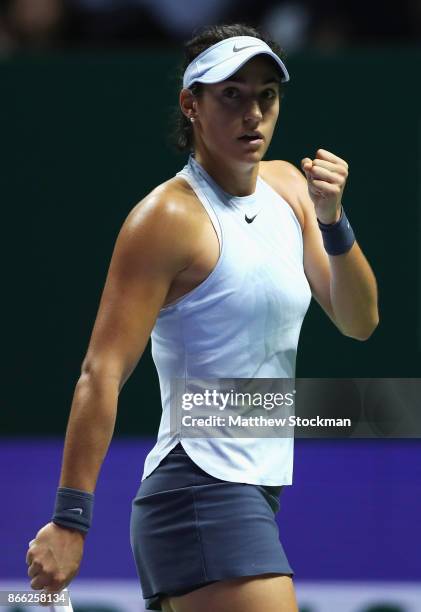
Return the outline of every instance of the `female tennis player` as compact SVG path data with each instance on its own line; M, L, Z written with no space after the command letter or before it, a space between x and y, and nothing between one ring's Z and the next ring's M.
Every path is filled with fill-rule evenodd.
M79 569L86 534L92 519L93 491L113 433L119 392L130 376L152 334L152 350L160 381L163 413L156 444L146 458L142 480L132 505L131 542L147 610L172 612L297 612L292 578L293 572L280 542L275 517L282 487L292 483L292 438L179 437L170 427L171 379L294 378L297 343L302 322L312 295L343 334L362 341L370 337L378 322L376 282L343 209L342 200L349 165L336 154L321 148L302 160L301 171L285 160L263 161L277 123L282 93L289 76L279 48L252 28L241 25L207 27L186 45L186 59L180 98L180 146L192 152L185 167L177 175L154 189L130 212L118 236L90 342L73 399L66 436L61 477L52 521L39 531L26 554L32 588L56 591L68 585Z

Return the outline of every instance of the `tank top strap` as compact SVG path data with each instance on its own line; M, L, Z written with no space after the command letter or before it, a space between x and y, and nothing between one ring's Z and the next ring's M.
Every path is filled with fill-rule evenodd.
M199 175L194 175L188 164L175 175L185 179L193 190L205 209L212 223L218 238L220 246L220 252L222 249L222 231L219 219L213 207L211 200L207 194L206 183Z

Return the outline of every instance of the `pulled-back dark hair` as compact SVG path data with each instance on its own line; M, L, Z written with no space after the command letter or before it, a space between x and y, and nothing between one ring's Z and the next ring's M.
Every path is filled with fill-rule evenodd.
M208 48L217 43L230 37L243 36L250 36L258 38L266 42L273 52L277 54L281 59L285 59L285 54L282 48L278 44L271 40L262 32L251 26L245 24L238 23L227 25L217 25L205 26L195 33L193 37L184 46L184 59L179 68L177 77L182 87L183 76L187 67L197 56ZM177 105L171 123L173 127L170 138L173 145L180 151L192 150L193 146L193 129L192 124ZM190 89L196 96L200 95L203 88L201 83L194 83Z

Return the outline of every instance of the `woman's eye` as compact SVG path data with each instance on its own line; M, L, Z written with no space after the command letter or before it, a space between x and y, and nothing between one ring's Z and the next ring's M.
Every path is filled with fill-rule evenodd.
M262 94L265 99L272 99L276 97L276 91L273 89L266 89L268 90L264 90Z
M224 96L228 97L229 98L234 98L238 97L238 90L235 88L234 88L231 87L224 90Z

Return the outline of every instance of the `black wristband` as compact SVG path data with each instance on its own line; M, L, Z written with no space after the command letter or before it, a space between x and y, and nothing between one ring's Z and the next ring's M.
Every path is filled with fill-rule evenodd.
M87 533L91 525L93 512L94 494L76 489L65 487L59 487L56 496L54 513L52 519L53 522L62 526L75 529Z
M317 219L319 227L321 231L325 250L330 255L339 255L348 252L351 248L355 241L355 235L342 207L341 214L339 220L332 224L324 224Z

